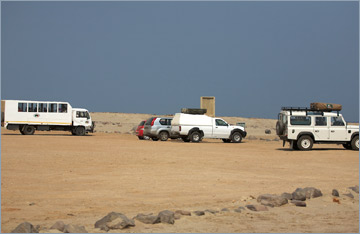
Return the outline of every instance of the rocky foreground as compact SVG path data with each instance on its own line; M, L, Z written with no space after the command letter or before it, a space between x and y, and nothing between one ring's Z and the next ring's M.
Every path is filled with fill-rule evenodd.
M272 194L263 194L257 197L256 203L238 207L232 210L228 208L223 208L220 210L210 209L190 211L186 210L178 210L174 211L166 210L160 211L157 215L152 213L140 213L130 219L124 214L117 212L111 212L99 220L94 224L94 228L99 232L120 231L126 228L126 232L131 232L131 228L135 227L137 222L150 225L155 225L161 223L176 225L175 221L180 219L184 216L193 216L216 215L220 216L230 212L243 213L247 211L250 212L266 212L275 207L281 207L286 205L306 209L307 205L307 201L316 199L323 196L323 192L318 189L313 187L306 187L304 188L297 188L294 192L290 193L285 192L280 195ZM34 225L28 222L24 222L18 225L11 233L87 233L89 229L93 230L93 227L86 227L80 224L66 224L62 221L58 221L50 227L46 227L38 225ZM347 193L342 193L341 196L337 189L333 189L331 194L333 203L341 204L344 199L359 199L359 185L347 188ZM255 200L255 198L251 196L244 199L245 200Z

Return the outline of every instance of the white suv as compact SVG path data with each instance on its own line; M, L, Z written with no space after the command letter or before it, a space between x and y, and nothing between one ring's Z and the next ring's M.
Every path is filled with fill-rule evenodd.
M305 108L283 107L281 112L279 114L276 126L276 133L284 142L284 146L286 141L290 143L291 148L301 150L311 150L314 143L320 143L331 144L329 143L342 144L347 149L359 150L359 126L352 125L348 125L343 118L343 117L339 112L335 113L330 111L321 111Z

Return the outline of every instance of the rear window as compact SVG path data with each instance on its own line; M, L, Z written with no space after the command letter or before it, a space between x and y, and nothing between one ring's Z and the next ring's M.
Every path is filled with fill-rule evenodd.
M152 120L156 117L152 117L148 119L147 119L145 123L145 125L151 125Z
M293 125L311 125L311 117L309 116L290 116L290 124Z
M145 122L146 121L141 121L139 125L140 126L144 126Z

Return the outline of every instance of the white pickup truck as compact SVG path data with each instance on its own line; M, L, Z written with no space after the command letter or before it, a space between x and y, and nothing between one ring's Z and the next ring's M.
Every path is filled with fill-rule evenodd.
M226 143L231 142L235 143L239 143L243 140L241 139L246 137L246 132L244 127L240 126L230 126L227 122L220 118L213 118L205 115L201 115L180 113L176 113L172 121L171 126L171 134L175 136L182 138L184 142L200 142L203 138L222 139Z
M22 135L33 135L36 130L41 131L48 131L52 130L69 131L74 135L78 135L80 136L84 135L88 132L93 132L94 128L94 124L87 109L72 108L68 102L38 101L12 100L1 100L1 125L7 129L12 130L19 130Z

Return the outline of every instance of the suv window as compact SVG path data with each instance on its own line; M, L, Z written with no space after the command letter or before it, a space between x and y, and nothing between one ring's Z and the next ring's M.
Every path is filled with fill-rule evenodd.
M331 117L331 126L343 126L345 125L341 117L339 116L335 117Z
M18 103L18 112L27 112L27 103Z
M315 117L315 126L327 126L327 117Z
M311 125L311 117L309 116L290 116L290 124L293 125Z
M162 125L171 125L171 120L173 119L167 119L164 118L160 119L159 123Z

